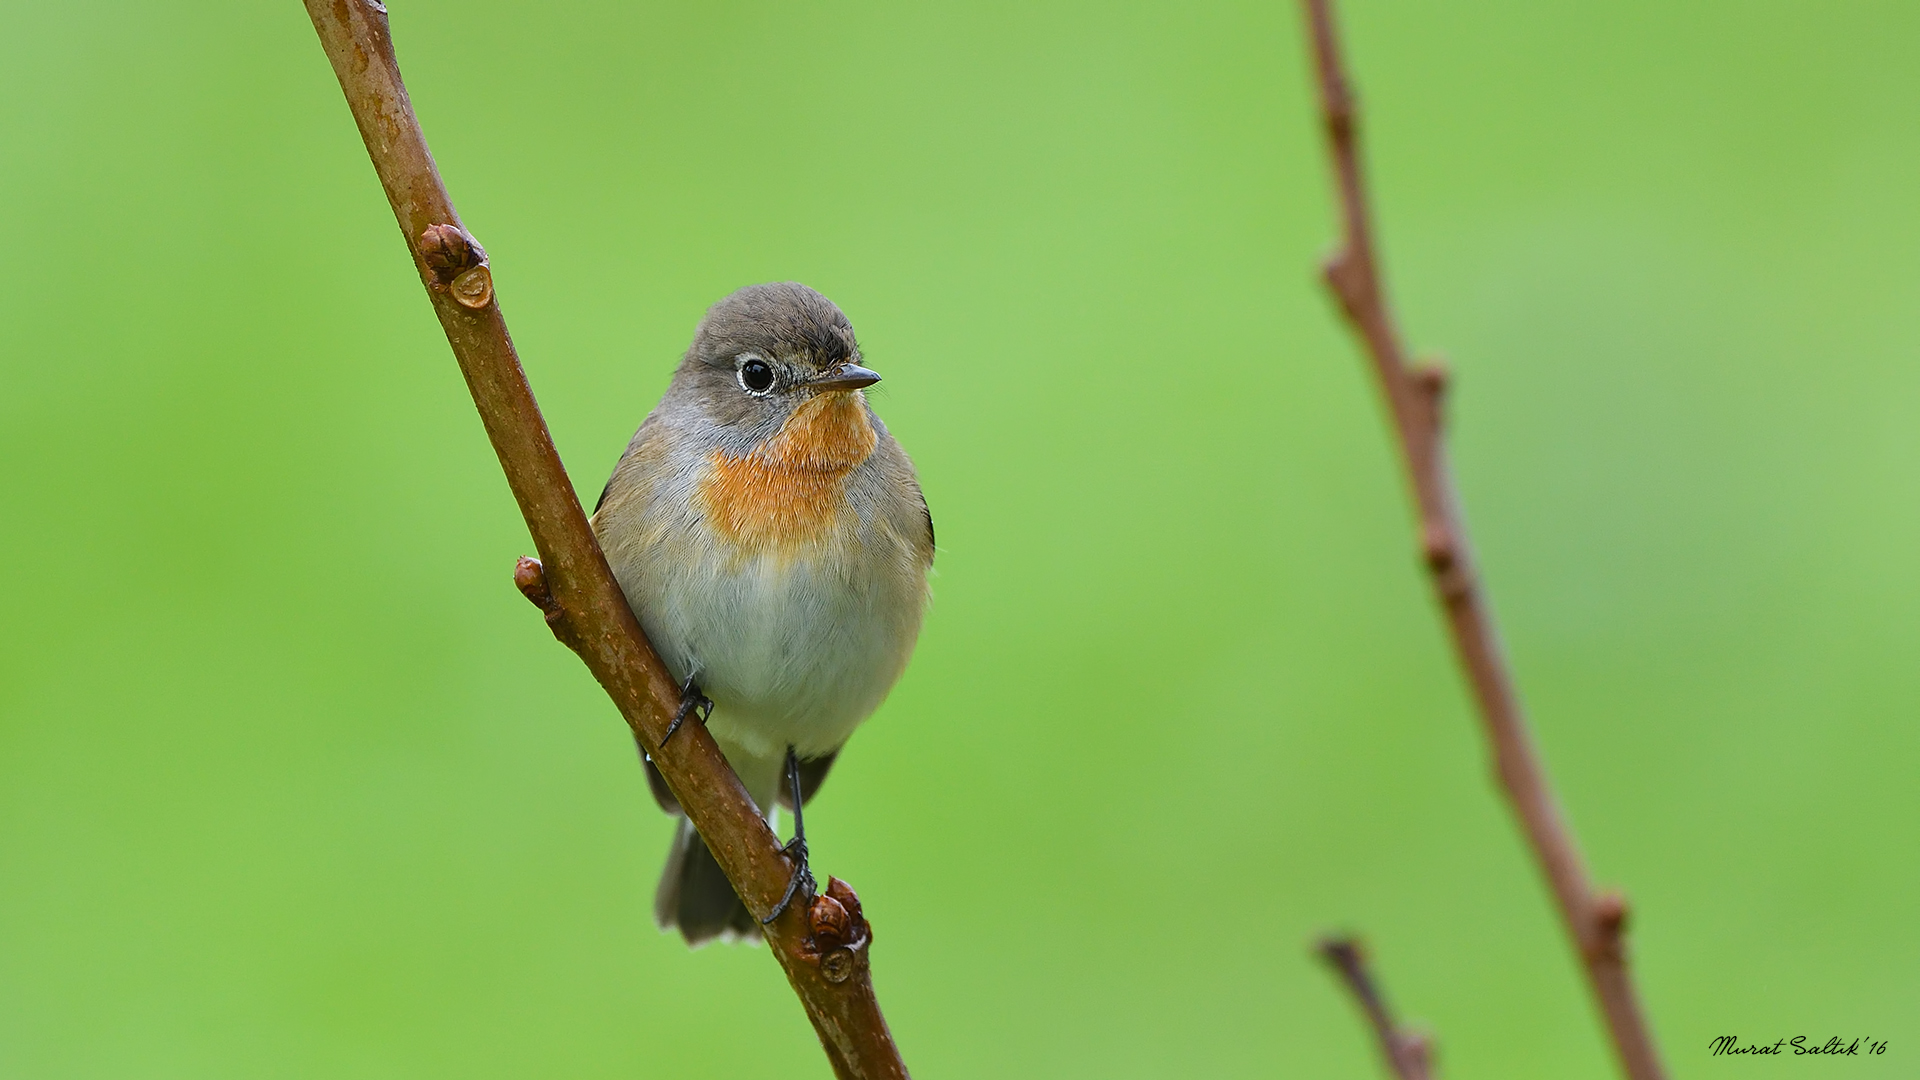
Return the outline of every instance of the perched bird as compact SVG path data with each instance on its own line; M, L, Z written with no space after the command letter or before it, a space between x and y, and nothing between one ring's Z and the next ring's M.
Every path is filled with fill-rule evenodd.
M932 521L910 460L869 406L862 391L881 377L863 366L851 323L834 303L803 284L781 283L742 288L708 310L658 407L641 423L596 506L592 524L632 610L683 693L674 728L691 714L702 719L760 809L772 821L777 798L795 812L796 873L786 898L811 887L800 811L855 728L881 704L908 662L922 623L934 550ZM653 914L663 930L677 927L690 946L758 929L702 839L682 818L657 890ZM643 749L649 783L662 808L677 815L679 807Z

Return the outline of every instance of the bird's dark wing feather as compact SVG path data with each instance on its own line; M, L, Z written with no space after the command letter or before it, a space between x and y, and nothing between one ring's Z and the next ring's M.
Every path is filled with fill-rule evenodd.
M823 783L836 758L839 751L835 750L821 757L807 760L802 760L799 764L801 792L803 801L811 801L818 789ZM791 789L783 784L780 789L779 802L782 807L789 810L793 810Z
M635 741L640 754L649 788L657 803L664 812L676 815L681 814L681 808L663 776L644 749L639 746L637 735Z

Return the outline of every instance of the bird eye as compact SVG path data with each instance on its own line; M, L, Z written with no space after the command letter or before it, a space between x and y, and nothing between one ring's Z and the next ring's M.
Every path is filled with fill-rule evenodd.
M756 357L746 360L739 369L738 376L742 387L750 393L763 393L772 387L774 380L774 373L770 366L764 361Z

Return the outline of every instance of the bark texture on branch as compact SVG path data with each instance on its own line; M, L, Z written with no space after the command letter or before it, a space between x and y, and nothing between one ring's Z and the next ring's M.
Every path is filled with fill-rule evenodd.
M1343 227L1342 247L1324 264L1325 277L1348 322L1362 340L1390 412L1416 505L1421 553L1447 621L1454 647L1475 699L1500 782L1548 882L1583 966L1625 1075L1635 1080L1659 1080L1665 1076L1628 973L1623 940L1627 909L1621 895L1596 893L1536 751L1496 635L1493 618L1477 582L1442 438L1442 404L1447 378L1440 365L1410 365L1379 276L1360 160L1357 106L1340 56L1329 0L1303 0Z
M663 752L659 744L679 699L679 690L646 640L606 563L558 455L518 360L494 294L485 252L462 225L436 170L398 70L385 7L373 0L304 0L520 509L541 558L520 560L514 582L543 612L554 635L578 654L621 712L755 917L768 914L786 890L793 866L715 744L699 725L688 725ZM812 904L794 904L765 929L766 940L809 1015L838 1078L878 1080L908 1076L874 996L867 963L872 934L851 888L834 878Z
M1318 944L1317 952L1338 974L1366 1016L1379 1044L1383 1058L1398 1080L1432 1080L1432 1044L1426 1037L1400 1027L1393 1019L1384 997L1368 967L1364 948L1357 939L1348 937L1322 939Z

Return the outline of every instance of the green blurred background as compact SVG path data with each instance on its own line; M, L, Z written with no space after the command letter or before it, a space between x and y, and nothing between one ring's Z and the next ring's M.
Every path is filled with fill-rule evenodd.
M1313 272L1334 233L1293 5L394 3L394 29L418 110L465 220L486 245L532 381L581 492L594 495L711 301L747 282L799 278L840 302L886 380L874 403L917 460L940 530L936 601L914 664L809 813L818 867L853 881L877 921L876 985L917 1076L1375 1076L1376 1060L1351 1006L1306 951L1322 928L1364 930L1398 1006L1435 1030L1452 1077L1609 1077L1613 1065L1544 891L1503 806L1414 557L1406 502L1372 389ZM763 948L687 950L646 915L671 826L652 806L618 715L508 582L528 541L300 4L7 4L0 76L0 535L10 570L0 629L0 1075L24 1077L826 1076L814 1036ZM1706 1075L1711 1037L1891 1037L1891 1050L1846 1071L1911 1076L1920 1028L1917 464L1919 460L1920 9L1909 3L1351 3L1343 17L1364 99L1390 278L1411 340L1451 357L1459 477L1495 604L1546 756L1597 877L1631 892L1640 985L1676 1076Z

